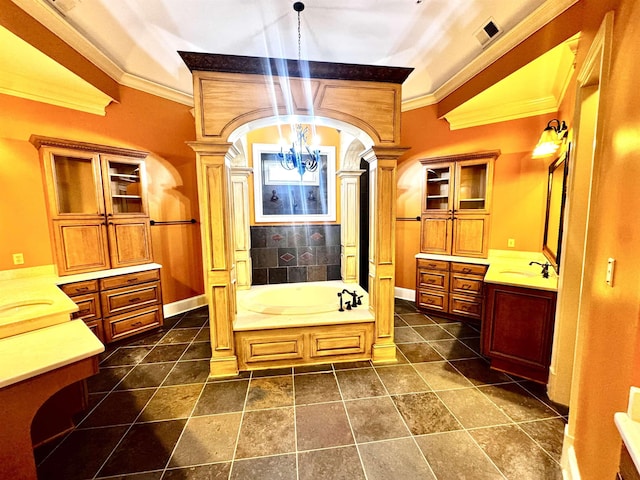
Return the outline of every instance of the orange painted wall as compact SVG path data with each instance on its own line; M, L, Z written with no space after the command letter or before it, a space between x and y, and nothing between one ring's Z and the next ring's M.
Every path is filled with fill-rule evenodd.
M289 125L274 125L253 130L247 133L247 151L246 153L249 166L253 167L253 144L279 144L280 138L290 139L291 130ZM338 169L340 154L340 133L334 128L322 126L315 126L315 134L319 136L321 145L326 146L334 146L336 158L336 172ZM248 180L249 184L250 220L251 225L257 225L255 221L254 196L254 176L250 175ZM304 222L307 223L339 223L340 215L340 182L336 176L336 222ZM267 225L265 222L258 225ZM271 224L278 224L278 221ZM311 131L309 135L313 135ZM311 141L310 137L307 141Z
M634 0L606 1L586 0L583 35L579 45L577 68L581 66L606 10L614 9L612 57L609 84L601 86L601 111L604 128L601 168L594 172L591 208L591 223L588 231L582 313L579 321L577 369L574 377L569 421L575 432L575 452L583 480L595 480L615 478L620 450L620 437L613 420L614 412L626 410L630 385L640 386L640 219L638 215L640 208L640 118L640 95L637 85L640 69L637 59L637 47L640 43L640 3ZM608 257L617 259L613 287L608 287L604 281Z
M13 269L12 253L24 253L25 267L53 264L38 153L28 139L33 134L139 149L149 151L148 164L150 215L153 220L199 219L195 173L195 154L184 142L195 139L194 121L188 107L125 87L121 87L121 102L108 105L105 116L99 116L5 95L0 96L0 270ZM163 302L168 303L203 293L199 224L183 226L154 226L152 230L154 260L162 264Z
M437 106L433 105L402 113L402 144L412 148L400 159L398 166L397 217L414 217L420 215L421 201L421 168L420 159L453 154L498 149L502 152L495 165L491 224L490 249L507 249L507 239L515 238L515 249L525 251L541 251L543 235L546 200L547 171L552 159L532 159L531 154L545 125L555 115L546 115L451 131L446 120L437 118ZM415 288L415 254L419 253L420 221L398 221L396 249L396 286L411 289Z

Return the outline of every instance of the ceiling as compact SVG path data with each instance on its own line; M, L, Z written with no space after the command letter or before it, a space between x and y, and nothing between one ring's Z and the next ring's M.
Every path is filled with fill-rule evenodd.
M435 103L526 38L578 0L378 0L307 0L301 19L301 55L303 59L330 62L409 67L415 69L403 85L403 110ZM187 104L192 103L192 76L176 51L287 58L295 59L298 55L297 13L292 9L293 0L11 0L46 26L121 84L128 85ZM490 20L501 30L491 40L481 29Z

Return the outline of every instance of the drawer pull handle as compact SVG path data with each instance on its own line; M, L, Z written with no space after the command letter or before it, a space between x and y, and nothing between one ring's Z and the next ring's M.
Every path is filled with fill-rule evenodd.
M137 322L132 323L132 327L137 327L142 325L142 322L141 321L137 321Z
M466 267L464 268L463 268L462 272L465 273L470 273L472 270L470 268Z
M78 311L77 314L79 316L81 316L90 313L90 309L86 308L88 309L83 309Z
M436 267L436 264L431 263L427 265L429 266L427 267L434 268Z
M140 301L140 297L137 297L129 299L129 303L131 303L135 302Z
M131 283L139 280L137 279L139 278L131 278L126 280L128 281L126 282Z
M433 279L429 279L428 278L427 283L431 284L435 283L435 280Z
M463 284L462 287L462 289L467 290L471 288L471 285L469 284Z
M427 303L429 304L433 304L434 302L434 300L432 299L427 299Z
M85 287L87 286L83 287L79 287L75 288L76 292L81 292L88 291L89 289L89 287Z

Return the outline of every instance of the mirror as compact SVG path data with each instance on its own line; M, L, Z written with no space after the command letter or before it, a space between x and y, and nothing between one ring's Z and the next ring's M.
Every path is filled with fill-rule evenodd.
M561 250L564 211L566 196L566 189L570 144L560 157L553 161L549 167L548 180L548 188L544 234L543 247L543 253L549 261L554 267L557 273L559 273L559 267Z

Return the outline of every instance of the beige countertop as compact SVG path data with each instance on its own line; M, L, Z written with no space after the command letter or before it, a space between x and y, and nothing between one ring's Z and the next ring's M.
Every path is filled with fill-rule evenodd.
M622 439L630 455L637 470L640 471L640 388L635 387L631 387L630 392L627 412L618 412L614 414L614 420Z
M0 340L0 389L29 378L42 374L98 354L104 351L104 346L90 330L82 320L73 320L5 338Z
M552 291L557 291L558 283L558 278L553 268L549 267L549 278L543 278L541 274L541 266L528 264L532 261L543 263L548 261L541 252L516 251L506 250L490 250L488 258L481 258L463 257L418 253L415 258L419 258L476 264L490 265L483 280L487 283L506 285Z
M29 331L47 327L69 321L71 313L78 310L77 305L59 289L56 284L57 276L53 273L53 268L41 267L4 271L0 272L0 339L8 337Z
M70 320L70 314L78 310L77 306L57 285L162 268L158 263L135 266L61 277L57 276L53 265L0 271L0 387L6 386L91 356L104 351L104 347L82 320L75 321Z

